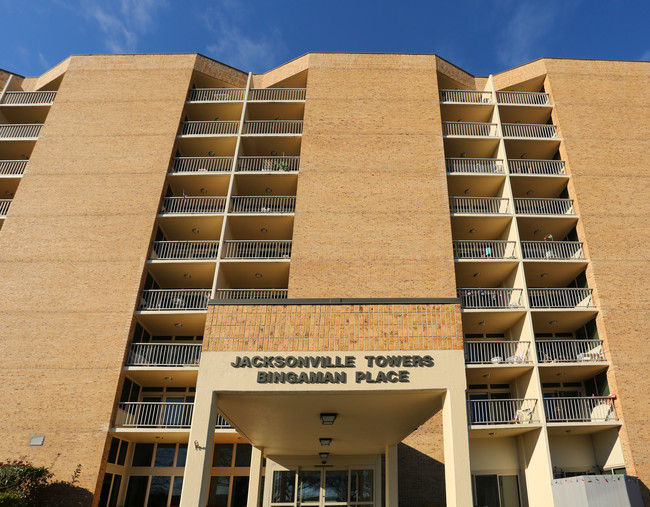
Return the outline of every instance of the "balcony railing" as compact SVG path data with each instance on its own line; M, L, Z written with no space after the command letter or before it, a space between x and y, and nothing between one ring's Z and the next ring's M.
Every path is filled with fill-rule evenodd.
M222 259L290 259L291 251L292 242L289 240L245 240L231 241L224 241Z
M444 103L463 103L486 104L492 104L492 93L484 91L465 90L447 89L440 89L440 101Z
M486 241L476 240L453 240L454 257L457 259L511 259L516 258L516 242L503 240L490 240Z
M614 421L618 420L614 404L614 399L609 397L564 397L544 398L544 405L547 422L593 422Z
M514 198L516 214L555 215L574 215L573 199L552 198Z
M502 364L517 364L530 363L529 348L531 342L525 341L465 341L465 360L466 364L491 364L495 365Z
M293 213L295 210L295 196L232 196L230 211L232 213Z
M249 120L244 123L243 134L270 135L268 134L279 135L297 135L302 133L303 120Z
M549 95L547 93L537 92L506 91L505 91L496 91L498 104L530 105L550 105Z
M34 124L0 124L0 140L15 139L37 139L43 124L32 123Z
M211 292L209 289L150 289L142 291L142 299L140 305L139 310L150 311L182 310L207 310Z
M446 172L451 174L456 173L493 174L503 174L504 170L503 161L499 159L481 158L446 158Z
M216 102L239 101L243 101L245 89L237 88L199 88L190 90L189 99L190 102Z
M215 299L220 300L242 300L253 299L257 300L274 299L287 299L287 289L218 289L216 292Z
M529 288L528 292L531 308L590 308L594 307L592 296L592 289L588 288Z
M538 360L541 363L572 362L583 362L606 361L602 345L602 340L541 340L536 342L536 348Z
M225 210L226 197L204 196L189 196L187 197L164 197L163 206L160 213L167 214L181 213L188 214L193 213L202 214L223 213Z
M491 214L505 214L509 213L509 201L507 198L489 197L458 197L454 196L449 198L450 206L450 211L453 213Z
M160 428L179 429L190 428L194 403L192 402L177 403L169 402L119 402L115 423L115 427L134 428ZM217 415L215 429L233 429L219 413Z
M203 135L201 136L233 135L237 135L239 126L239 121L184 121L182 129L182 135L193 136Z
M497 124L493 123L477 122L453 122L443 121L443 135L448 136L468 136L489 137L493 137L497 135Z
M306 88L262 88L260 89L250 89L249 92L248 101L276 101L280 102L289 101L304 101Z
M509 170L511 174L525 174L544 175L561 175L566 174L564 161L558 160L528 159L512 159L508 161Z
M168 259L172 260L193 259L216 259L218 255L219 241L154 241L152 251L152 259Z
M538 422L539 418L537 414L537 399L490 399L488 400L468 400L468 414L470 425L522 424Z
M173 173L222 172L227 172L231 170L233 158L231 157L175 157L172 170Z
M503 133L504 137L513 138L526 138L549 139L557 138L557 130L555 125L539 124L504 123L502 126L503 128Z
M458 297L461 298L461 306L464 308L477 309L491 309L522 308L522 289L514 288L457 288Z
M584 259L584 255L582 246L582 242L566 241L522 241L522 251L524 259L547 259L551 260L555 259L574 260Z
M295 172L299 170L300 156L246 156L239 157L236 170L239 172Z
M6 217L8 211L12 201L12 199L0 199L0 217Z
M201 354L201 344L178 344L138 343L132 343L130 347L130 352L126 364L128 366L170 367L198 366Z
M2 105L51 105L56 95L56 91L7 91L2 101Z
M0 160L0 176L14 176L23 175L28 162L27 160Z

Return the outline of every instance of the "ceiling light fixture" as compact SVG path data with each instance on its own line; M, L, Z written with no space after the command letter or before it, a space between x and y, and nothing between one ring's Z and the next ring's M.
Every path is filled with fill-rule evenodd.
M177 322L176 324L175 322L175 327L181 328L182 326L183 328L183 324L179 322Z
M277 151L273 150L271 152L272 157L273 156L277 156Z
M535 235L539 235L541 232L541 230L539 229L537 229L533 231L534 236Z
M256 273L255 272L255 277L258 278L262 278L263 274L262 276L262 273L258 273L260 272Z
M261 228L260 231L265 234L266 233L268 232L268 229L266 228Z
M192 231L192 233L197 234L201 231L197 228L193 228Z
M320 413L320 419L322 424L325 425L333 425L338 415L337 413Z
M167 381L171 381L174 379L171 377L167 376L163 378L165 379L163 380Z
M207 194L207 189L205 188L201 188L200 191L200 193L205 194Z
M191 279L191 274L187 273L186 272L183 276L185 277L183 278L190 279Z
M331 442L332 442L332 438L319 438L320 445L323 446L330 446Z
M271 193L273 192L272 188L268 187L265 190L266 193Z
M480 274L480 272L476 272L478 273L474 273L473 276L475 278L479 278Z
M480 326L484 326L486 325L486 321L479 321L478 323Z
M468 188L464 190L464 192L467 196L468 195L471 193L471 189L469 188Z
M548 273L543 273L539 276L541 276L541 278L546 278L548 277Z
M473 234L477 232L477 229L476 228L472 228L467 231L471 234Z
M215 155L216 154L212 151L209 151L208 154L210 157L214 157Z
M320 452L319 455L320 459L324 460L328 459L329 455L329 453L327 452Z
M553 325L555 325L559 322L556 320L552 320L548 322L550 323L548 324Z
M534 193L532 189L529 189L526 193L526 195L530 196L531 195Z

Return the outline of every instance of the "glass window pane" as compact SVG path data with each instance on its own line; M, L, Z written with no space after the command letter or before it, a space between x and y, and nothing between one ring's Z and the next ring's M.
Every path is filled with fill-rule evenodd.
M117 462L118 465L123 465L125 464L125 460L128 448L128 442L126 441L121 441Z
M233 478L233 485L231 501L231 507L246 507L248 492L249 480L249 476L237 476Z
M229 483L230 477L211 477L208 499L208 507L227 507L228 501Z
M490 507L499 507L499 499L497 479L497 475L488 475L484 476L475 476L476 490L477 504L481 506Z
M184 467L186 463L187 449L187 444L179 444L178 455L177 454L176 466L179 467Z
M116 507L121 483L122 475L115 475L114 477L113 484L111 492L110 500L107 507Z
M295 497L295 471L275 471L273 479L272 497L271 501L274 503L285 502L293 502Z
M143 466L147 467L151 466L152 459L153 455L154 444L150 443L137 443L135 446L132 464L132 466Z
M147 486L149 477L145 476L131 476L129 479L125 502L125 507L144 507L145 498L147 490Z
M499 476L500 489L501 507L520 507L519 495L518 478L517 476Z
M236 448L235 466L240 467L250 467L252 446L249 444L238 444Z
M233 444L215 444L214 449L213 462L212 467L228 467L232 466Z
M325 502L347 502L348 482L348 470L339 471L341 470L325 470Z
M350 500L353 502L373 502L373 496L374 487L373 479L374 471L370 469L368 470L355 470L351 471L351 481Z
M299 474L298 499L299 503L306 502L319 502L321 471L301 471Z
M176 448L176 444L158 444L156 450L154 465L156 467L169 467L173 466L174 457Z
M120 440L114 437L111 440L111 441L108 458L107 457L107 462L110 463L114 464L116 461L119 446Z
M109 473L105 473L104 477L98 505L100 507L107 507L111 484L113 476Z
M180 503L180 499L182 490L183 479L182 475L174 478L173 483L172 495L170 505L170 507L179 507Z
M147 507L167 507L167 502L169 495L171 477L167 476L152 476Z

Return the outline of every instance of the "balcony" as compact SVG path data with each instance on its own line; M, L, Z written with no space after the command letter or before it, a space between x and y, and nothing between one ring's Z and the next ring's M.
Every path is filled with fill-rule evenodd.
M7 91L4 96L1 105L5 105L20 106L24 105L32 106L30 105L42 106L51 105L56 95L56 91Z
M202 344L169 344L147 343L132 343L130 347L130 352L125 366L150 367L194 367L198 366L200 360Z
M217 289L215 297L216 300L252 300L279 299L287 299L287 289Z
M0 199L0 218L6 218L7 213L9 209L12 199Z
M206 196L188 196L186 197L165 197L163 201L163 206L161 210L161 214L215 214L224 213L226 201L226 197Z
M582 244L582 242L566 241L521 241L523 259L554 260L585 260Z
M440 103L482 104L492 104L492 93L484 91L465 90L447 89L442 89L439 91L440 95Z
M497 123L473 122L455 122L443 121L442 123L444 136L480 137L497 137Z
M593 397L556 397L544 399L544 406L546 414L546 419L548 423L559 422L609 422L618 421L613 398L591 396Z
M557 129L555 125L539 124L506 123L502 124L503 130L503 137L508 138L543 139L557 139Z
M197 89L191 89L189 95L188 102L224 102L243 101L244 97L245 89L237 88L199 88Z
M521 105L544 106L550 106L550 99L548 93L536 92L506 91L496 91L498 105Z
M152 251L152 259L171 260L199 260L216 259L218 255L219 241L154 241Z
M260 89L249 89L248 101L252 102L259 101L287 102L304 101L306 89L304 88L264 88Z
M606 361L602 345L602 340L541 340L536 342L536 350L539 363L572 363L599 362Z
M184 136L236 136L238 132L240 121L184 121L181 134Z
M0 160L0 176L22 176L27 166L28 160Z
M230 210L231 213L256 213L293 213L295 210L295 196L232 196Z
M522 299L522 289L514 288L480 288L469 287L465 288L457 288L457 296L461 299L461 307L465 309L506 309L523 308Z
M545 215L575 215L572 199L554 198L514 198L516 214Z
M469 365L510 365L531 363L529 352L530 341L465 341L464 345L465 351L465 363Z
M243 134L248 135L298 135L302 134L303 120L249 120L244 122Z
M586 288L528 288L528 294L531 308L595 308L592 299L592 289Z
M479 241L481 240L454 240L453 245L454 255L455 259L479 259L483 260L502 259L513 259L517 258L515 241L497 240Z
M37 123L31 124L0 124L0 140L36 140L38 137L43 124Z
M144 311L202 311L207 309L211 293L211 289L149 289L142 291L142 299L140 305L139 310Z
M236 241L230 240L224 241L222 259L290 259L292 242L291 240L240 240Z
M512 159L508 161L509 173L517 175L566 175L564 161L558 160L528 159Z
M119 402L114 426L117 428L150 428L173 429L190 429L194 402L177 403L167 402ZM231 429L231 427L219 413L217 416L216 429Z
M233 157L175 157L171 172L175 174L184 173L207 173L230 172L232 165Z
M468 416L470 425L526 424L539 422L539 418L537 414L537 399L490 399L488 400L468 400Z
M243 156L238 158L236 172L296 172L299 170L300 156Z
M449 198L451 213L487 214L506 214L510 213L509 201L507 198L489 197L460 197L454 196Z
M504 170L503 161L499 159L481 158L446 158L446 170L448 174L504 174Z

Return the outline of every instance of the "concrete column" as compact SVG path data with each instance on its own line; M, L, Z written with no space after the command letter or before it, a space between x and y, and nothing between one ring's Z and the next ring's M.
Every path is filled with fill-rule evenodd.
M250 472L249 487L248 492L247 507L259 507L260 502L263 456L263 448L253 447L251 457Z
M465 393L463 389L448 389L443 404L443 429L446 496L446 506L452 506L462 507L473 505L471 479L468 430Z
M398 465L397 444L385 447L385 503L386 507L398 507Z
M194 405L191 428L188 445L188 450L181 497L180 507L206 507L209 488L210 474L214 444L214 437L217 413L217 404L214 393L211 389L201 390L197 389Z

